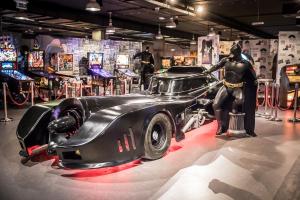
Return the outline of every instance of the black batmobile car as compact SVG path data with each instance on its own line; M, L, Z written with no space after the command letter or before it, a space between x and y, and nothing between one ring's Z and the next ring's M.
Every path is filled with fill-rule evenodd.
M22 118L17 128L17 136L22 149L19 154L28 159L32 156L28 148L39 144L42 150L47 150L48 154L58 154L60 166L70 168L93 168L116 165L128 162L138 158L155 159L161 158L167 151L171 141L171 137L175 137L177 141L184 138L184 133L191 128L196 127L203 122L205 111L210 112L212 101L221 83L211 76L202 74L203 67L172 67L165 73L153 76L148 90L142 94L134 94L118 96L114 96L71 98L66 99L54 106L35 105L28 109Z

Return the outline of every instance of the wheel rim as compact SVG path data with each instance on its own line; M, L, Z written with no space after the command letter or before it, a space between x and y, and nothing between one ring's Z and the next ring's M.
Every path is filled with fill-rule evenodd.
M159 149L163 147L166 140L166 133L164 125L161 123L156 123L153 127L151 133L151 143L154 148Z

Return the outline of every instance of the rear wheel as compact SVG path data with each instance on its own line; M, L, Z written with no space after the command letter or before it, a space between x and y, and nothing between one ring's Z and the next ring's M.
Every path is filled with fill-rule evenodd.
M170 121L167 115L160 113L159 113L152 118L147 128L145 136L144 145L145 155L144 153L144 158L152 160L158 159L164 156L170 145L171 140L172 128Z

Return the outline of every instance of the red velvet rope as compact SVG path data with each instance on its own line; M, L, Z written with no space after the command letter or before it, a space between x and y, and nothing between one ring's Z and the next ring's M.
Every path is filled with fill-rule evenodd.
M13 103L14 104L18 106L22 106L26 104L24 103L27 103L29 99L29 97L31 93L31 91L28 91L28 93L26 97L24 102L20 103L19 103L15 100L14 99L12 96L12 95L7 85L8 84L5 84L5 88L10 99Z

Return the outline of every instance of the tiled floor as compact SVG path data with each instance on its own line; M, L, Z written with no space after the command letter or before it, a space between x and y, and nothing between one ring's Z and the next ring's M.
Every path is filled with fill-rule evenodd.
M262 199L300 199L300 124L295 125L286 121L291 116L291 112L280 113L284 122L270 122L261 118L257 118L256 132L259 136L255 138L231 138L225 137L215 138L216 122L211 123L189 133L184 141L177 143L173 141L169 152L164 158L154 161L136 161L119 167L90 170L68 170L58 169L52 165L54 160L49 160L42 162L31 162L25 166L20 163L20 158L18 154L19 147L15 132L17 124L25 110L9 110L9 114L15 121L5 124L0 124L0 158L1 162L0 175L0 199L6 200L13 199L49 199L54 200L67 199L142 199L169 199L173 200L194 199ZM0 112L1 117L4 112Z

